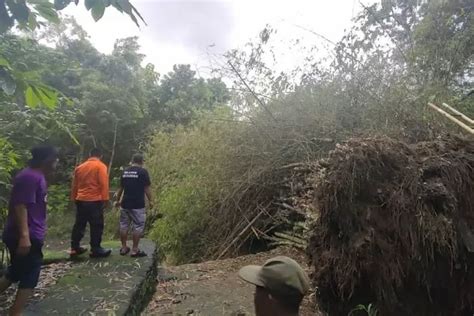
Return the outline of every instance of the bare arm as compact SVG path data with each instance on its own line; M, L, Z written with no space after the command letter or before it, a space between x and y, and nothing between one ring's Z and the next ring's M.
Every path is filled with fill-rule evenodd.
M146 186L145 189L145 193L149 202L150 206L150 208L153 208L153 199L151 190L151 186Z
M101 165L99 169L98 178L99 176L99 182L101 189L101 196L103 201L106 202L109 200L109 180L108 175L107 168L105 165Z
M116 193L116 205L117 207L120 206L123 196L123 188L122 185Z
M29 252L31 245L29 233L28 220L27 209L25 204L17 204L14 209L14 217L17 225L19 236L19 243L17 251L17 255L25 255Z
M71 201L75 201L77 196L78 188L77 180L76 169L73 175L72 183L71 194Z

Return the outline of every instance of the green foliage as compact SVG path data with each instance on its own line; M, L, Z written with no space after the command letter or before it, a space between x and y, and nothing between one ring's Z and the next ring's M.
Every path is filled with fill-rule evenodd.
M23 36L4 35L0 39L0 50L6 58L0 60L2 64L13 65L15 69L24 69L25 73L22 78L28 78L28 86L23 86L10 95L0 93L0 135L4 135L22 152L26 154L29 148L39 142L48 142L60 145L64 150L65 169L61 170L61 179L67 179L66 174L71 172L70 166L82 160L90 148L97 146L103 148L106 161L113 155L112 168L127 165L131 155L147 142L147 136L157 123L188 123L201 111L205 111L225 103L228 97L225 85L218 79L203 80L195 77L195 73L186 65L178 66L162 81L152 65L141 66L144 56L140 54L137 36L117 40L111 55L104 55L98 52L87 39L87 35L73 19L69 18L59 24L47 27L38 37L57 44L55 48L43 46L36 41Z
M43 25L46 21L54 23L59 23L59 18L52 2L45 0L28 0L18 1L8 0L0 2L0 34L4 33L17 24L19 28L35 30L38 26Z
M12 145L4 138L0 138L0 185L7 186L9 183L11 173L18 167L18 159L19 159L18 155L14 150Z
M8 213L8 194L10 187L10 181L11 175L14 170L18 168L18 162L19 158L12 145L4 138L0 137L0 225L4 225L6 217Z
M70 236L70 232L74 221L74 213L73 208L70 202L70 190L68 185L64 184L58 184L48 186L48 238L56 238L68 240Z
M397 120L409 120L408 116L414 114L420 116L428 101L438 101L450 103L472 114L473 104L472 98L463 97L472 90L472 66L473 62L474 14L469 0L453 1L424 1L398 0L396 1L387 1L367 7L358 18L355 26L336 47L337 67L344 79L345 85L353 97L374 103L377 107L384 104L396 108ZM387 93L392 94L394 89L398 100L402 96L401 102L395 103L387 102L381 98ZM361 93L373 97L373 101L360 98Z
M70 209L70 205L69 200L70 190L69 186L56 184L57 185L50 185L48 188L48 212L51 216L51 214L63 214L66 210Z
M70 234L75 220L76 207L70 200L70 183L51 184L48 188L48 238L50 240L59 240L68 242L70 238ZM118 238L118 233L119 213L117 209L108 209L105 213L105 221L106 225L104 231L104 239L109 240L114 240Z
M77 113L68 106L61 106L52 111L42 107L34 109L28 108L23 108L14 103L4 103L0 102L0 134L7 139L12 145L16 154L19 156L19 166L23 168L29 156L29 150L34 146L40 143L48 143L56 145L60 150L60 161L58 173L56 179L59 181L68 181L71 173L71 166L75 163L73 150L71 158L71 149L74 150L78 141L76 136L81 127L75 122Z
M106 240L118 240L120 236L119 235L119 228L120 210L117 208L110 208L105 211L104 217L105 225L103 237Z
M375 305L371 304L366 305L360 304L361 305L357 305L349 314L349 316L353 315L360 311L366 313L367 316L376 316L379 314L377 309Z
M5 33L16 25L21 29L26 29L34 31L38 26L44 26L46 22L53 23L59 23L58 11L62 10L72 3L79 4L79 0L54 0L54 2L47 0L8 0L0 2L0 34ZM127 0L85 0L84 3L87 10L92 12L90 13L96 22L101 19L105 11L106 7L113 7L120 12L128 15L134 22L139 27L139 19L144 22L143 18L133 5Z
M4 138L0 136L0 228L5 224L8 213L8 209L9 193L11 187L10 182L11 174L18 168L18 164L19 156L15 151L12 145ZM0 242L0 271L7 262L7 257L8 259L6 248L2 242Z
M444 131L457 131L438 117L424 110L427 100L444 101L473 114L474 108L473 98L467 96L468 89L472 89L472 13L467 0L418 2L409 0L389 1L390 6L369 6L358 19L354 28L334 49L335 58L329 63L321 63L308 51L307 67L290 73L281 73L265 62L272 59L268 46L276 32L266 27L258 41L245 47L246 51L233 50L227 54L229 68L219 70L233 86L230 93L222 79L199 79L189 65L176 65L171 72L161 77L152 65L142 66L144 60L136 36L116 41L112 54L100 54L89 41L87 34L71 17L56 24L46 23L40 30L32 26L54 19L50 11L51 1L0 1L0 21L10 30L16 26L35 31L29 35L55 45L45 46L27 36L2 33L0 37L0 138L12 146L4 152L15 153L15 166L6 164L0 182L25 160L30 146L49 141L61 148L61 167L56 181L63 186L52 187L51 218L52 234L69 233L74 214L66 204L69 179L73 166L84 159L87 152L93 146L101 147L114 170L127 164L133 152L146 148L157 204L164 217L154 223L151 234L162 246L171 261L180 262L215 256L264 207L269 213L253 226L256 232L266 232L278 210L272 203L284 197L286 189L283 184L290 175L282 171L288 164L313 160L323 155L338 142L352 136L385 134L410 141L429 139ZM112 6L127 14L137 23L140 17L128 1L87 0L83 2L95 20L103 16L105 8ZM115 236L118 212L107 212L109 236ZM59 11L74 1L58 0L53 3ZM235 245L234 254L247 245L240 240ZM36 20L25 24L25 15L34 16ZM250 231L243 237L251 239L257 233ZM41 9L39 3L50 3Z
M21 166L26 162L31 147L44 142L56 145L60 150L60 168L51 182L49 210L49 238L68 239L74 217L74 206L68 202L70 176L74 166L83 160L91 147L100 146L105 152L105 160L113 170L111 176L115 180L120 166L128 165L131 155L145 145L150 132L162 124L189 124L202 113L223 105L228 99L228 93L224 83L218 79L198 79L188 65L178 66L162 80L152 65L142 66L144 56L139 53L140 48L136 37L126 38L117 41L110 56L101 54L89 43L87 35L73 19L67 19L56 25L50 25L35 33L35 37L57 45L53 47L44 46L32 39L24 36L5 35L0 38L0 50L6 58L0 60L0 64L24 71L31 85L17 89L10 95L0 92L0 134L10 142L22 161ZM117 238L117 226L119 213L114 209L105 213L107 222L105 235L109 238ZM165 204L177 211L172 195L186 196L188 187L184 184L165 198ZM191 204L206 195L203 190L187 197L183 202ZM57 92L57 105L45 99L50 95L45 86ZM184 231L196 232L191 223Z
M196 116L201 111L208 111L225 104L229 101L230 97L225 85L220 79L210 79L206 80L195 77L195 72L191 70L190 65L174 65L173 71L164 76L158 91L159 96L157 105L151 108L151 113L154 118L168 123L179 124L189 124Z
M337 135L331 131L336 128L337 118L331 106L330 91L318 93L314 91L299 105L287 106L295 99L302 100L303 95L289 96L285 102L277 102L267 105L277 121L270 120L265 112L257 110L248 113L248 120L231 115L229 108L221 108L200 116L192 125L186 128L178 126L155 134L148 147L147 164L153 180L157 206L164 217L156 222L150 234L158 241L168 259L174 262L183 262L214 258L222 251L256 214L264 206L268 206L281 197L282 192L281 181L287 176L280 172L284 166L292 163L315 159L328 150L336 139L330 140L328 145L326 138L333 136L342 138L350 133ZM267 224L263 221L253 226L258 231L265 231ZM274 214L273 209L268 208L269 214ZM238 242L237 249L244 243ZM319 100L316 104L311 100Z
M194 92L200 88L189 68L174 68L174 74L164 76L157 104L151 113L179 126L175 128L168 126L155 134L148 148L148 162L155 185L157 204L164 217L155 223L151 234L161 243L166 254L178 262L217 257L230 244L232 254L238 253L267 232L284 228L285 219L277 218L281 212L277 202L291 203L288 185L291 174L285 167L299 162L310 162L326 154L339 142L350 137L385 135L412 142L430 139L446 131L457 132L457 128L425 109L428 101L432 100L450 103L458 108L473 110L473 98L466 96L466 87L472 86L472 76L462 74L472 72L472 11L466 1L433 1L425 2L402 0L389 2L391 6L374 5L365 9L350 32L334 49L335 58L329 63L321 63L308 52L307 67L291 73L280 73L265 62L272 59L271 46L267 46L275 32L267 27L256 43L251 43L242 51L233 50L227 54L229 68L217 70L233 79L231 106L232 114L223 115L212 113L201 115L192 109L194 104L203 104L200 108L213 109L205 106L209 93L203 92L196 98ZM235 237L264 208L266 213L232 245ZM376 314L375 306L368 306L367 313Z
M208 198L205 192L194 186L199 183L185 178L182 183L161 193L159 198L160 200L160 209L166 214L164 219L157 221L153 226L151 235L161 246L166 254L168 262L175 263L198 260L203 254L202 252L206 249L204 242L200 237L204 232L206 225L208 212L204 212Z
M210 220L210 209L224 189L219 186L220 181L224 178L224 167L221 162L227 160L232 151L227 142L228 138L224 136L231 132L223 122L210 120L209 116L215 116L226 117L225 110L221 109L203 118L190 128L178 127L169 133L164 131L155 134L150 143L147 158L147 167L151 176L155 193L156 204L164 217L156 222L151 232L152 237L157 240L164 251L169 261L180 262L200 259L208 249L205 232Z
M42 105L51 108L57 105L59 101L60 93L55 89L43 83L40 78L42 67L37 63L39 55L29 59L21 57L31 56L37 52L34 45L26 40L6 35L0 36L0 87L1 85L0 96L4 94L3 99L9 100L13 102L19 99L24 100L25 104L31 107L35 107Z
M3 55L3 50L0 50L0 84L1 91L8 96L12 96L15 92L24 94L24 100L26 104L31 107L35 107L43 105L49 108L53 108L59 104L59 100L60 92L38 80L39 74L25 64L19 65L11 62L11 59ZM59 24L60 20L57 11L63 9L73 2L77 5L80 0L55 0L54 3L48 0L9 0L0 2L0 38L15 26L22 30L34 31L40 26L45 26L49 23ZM144 23L143 18L133 5L127 0L84 0L86 9L91 11L91 14L95 21L100 20L105 12L105 8L110 6L128 15L138 27L139 25L138 17Z

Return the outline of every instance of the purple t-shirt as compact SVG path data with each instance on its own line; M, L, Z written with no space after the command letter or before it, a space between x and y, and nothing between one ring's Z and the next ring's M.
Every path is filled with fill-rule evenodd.
M17 174L13 182L13 187L11 193L9 205L9 212L6 226L3 234L3 238L5 242L19 239L17 225L13 219L15 205L25 204L27 208L30 239L34 239L39 241L43 241L45 236L47 227L46 220L47 190L47 184L44 175L39 171L27 167Z

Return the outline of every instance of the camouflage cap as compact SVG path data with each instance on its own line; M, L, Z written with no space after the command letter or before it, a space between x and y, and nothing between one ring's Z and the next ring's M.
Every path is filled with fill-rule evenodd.
M249 265L240 269L239 276L244 280L250 283L267 289L270 293L274 293L281 296L288 296L299 295L303 296L309 291L309 279L305 272L297 262L288 257L283 256L279 256L274 258L267 260L263 266Z

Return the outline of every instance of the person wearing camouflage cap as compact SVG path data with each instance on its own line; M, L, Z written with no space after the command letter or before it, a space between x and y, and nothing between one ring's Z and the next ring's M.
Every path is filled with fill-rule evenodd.
M295 316L299 314L299 309L304 296L306 295L309 289L309 280L307 275L298 263L289 257L281 256L267 260L263 266L249 265L240 269L239 275L243 280L256 286L254 301L255 305L255 311L257 316Z

